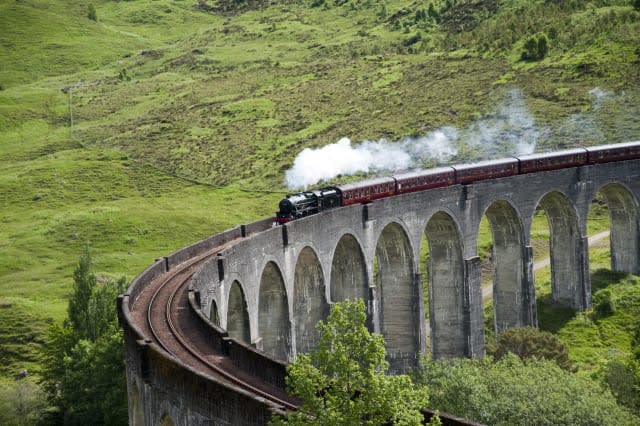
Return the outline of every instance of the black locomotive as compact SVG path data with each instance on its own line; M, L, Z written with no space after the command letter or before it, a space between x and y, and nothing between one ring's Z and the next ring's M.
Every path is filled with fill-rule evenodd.
M635 159L640 158L640 141L634 142L574 149L549 153L528 155L470 164L456 165L362 181L356 183L291 194L279 202L279 210L276 215L275 222L281 224L335 207L366 203L382 198L402 194L458 184L463 185L482 180L574 167L585 165Z

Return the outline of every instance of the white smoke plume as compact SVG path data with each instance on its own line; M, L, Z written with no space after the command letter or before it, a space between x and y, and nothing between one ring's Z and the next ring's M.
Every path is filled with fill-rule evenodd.
M349 175L359 173L405 170L416 166L416 161L427 156L446 161L457 152L451 145L451 141L455 136L455 129L441 129L426 136L417 138L406 138L396 143L392 143L384 139L377 141L366 141L354 146L348 138L342 138L336 143L316 149L306 148L297 156L291 169L286 172L286 183L289 188L305 188L318 182L332 178L339 175Z
M592 109L596 110L600 109L604 101L615 100L615 94L610 91L604 90L598 87L596 87L589 91L589 94L592 99Z
M461 132L461 141L474 148L478 153L478 159L490 159L503 157L511 155L523 155L533 153L541 133L535 125L535 121L527 109L522 93L517 90L512 90L508 100L498 106L496 115L485 117L473 123L466 129Z
M591 109L585 111L572 114L565 121L554 133L554 137L556 141L567 141L564 143L575 143L577 140L582 145L586 146L611 143L601 128L598 115L601 110L606 110L605 105L616 104L618 100L615 93L596 87L589 91L591 102Z
M316 183L342 175L361 173L392 173L420 167L424 164L445 164L499 158L515 155L523 155L533 153L537 144L549 137L550 129L537 127L534 118L527 109L523 95L519 90L512 90L504 102L497 106L494 114L481 118L464 129L444 127L420 137L407 137L393 143L383 139L352 144L348 138L344 138L337 142L318 149L305 149L297 156L291 169L286 172L285 183L291 189L305 188ZM589 115L581 114L570 118L565 125L556 131L554 137L560 136L564 131L575 132L577 128L588 131L591 135L599 135L594 118ZM596 88L589 92L593 102L592 108L597 111L603 103L609 101L615 94Z

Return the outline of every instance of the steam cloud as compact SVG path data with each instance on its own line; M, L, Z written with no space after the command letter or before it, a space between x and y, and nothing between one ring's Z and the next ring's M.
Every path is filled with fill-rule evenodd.
M549 129L539 129L526 107L522 93L518 90L512 90L506 100L496 108L496 113L478 120L466 128L443 127L420 137L406 137L394 143L384 139L376 141L366 141L353 145L349 138L342 138L336 143L316 149L307 148L300 152L294 161L292 168L286 172L285 183L291 189L300 189L340 175L349 175L359 173L384 173L404 171L421 167L425 164L447 164L458 159L456 157L463 148L466 161L470 158L474 161L533 153L538 142L548 137ZM572 131L576 128L587 129L593 134L595 126L588 115L573 116L567 121L565 131ZM599 109L602 103L614 96L612 93L596 88L590 91L594 110Z
M336 143L316 149L305 149L297 156L291 169L286 172L286 183L289 188L305 188L320 181L329 179L339 175L348 175L358 173L405 170L416 166L416 160L428 157L436 158L442 162L446 161L456 154L456 150L451 146L451 140L455 139L456 129L441 129L424 137L416 138L407 138L395 143L382 139L378 141L366 141L354 146L348 138L342 138Z

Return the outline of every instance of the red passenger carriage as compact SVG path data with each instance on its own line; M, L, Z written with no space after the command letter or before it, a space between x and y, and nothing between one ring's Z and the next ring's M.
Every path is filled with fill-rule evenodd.
M587 163L587 151L583 148L547 153L535 154L517 157L520 163L519 168L519 173L522 174L553 170L584 165Z
M471 164L466 164L453 166L456 173L456 184L466 184L477 181L497 178L511 176L518 174L518 160L515 158L507 158L496 160L487 161Z
M439 167L441 168L428 169L430 170L406 173L394 176L397 183L397 193L400 194L414 192L446 186L453 185L455 182L455 170L451 167Z
M345 206L353 204L364 203L394 195L396 194L396 182L394 178L390 177L384 177L351 184L337 186L342 195L342 206Z

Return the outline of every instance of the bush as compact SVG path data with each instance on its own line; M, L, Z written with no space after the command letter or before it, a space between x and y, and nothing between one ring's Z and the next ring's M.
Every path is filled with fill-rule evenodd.
M418 33L414 35L404 40L403 39L402 45L405 46L410 46L422 40L422 37L420 33Z
M7 426L32 424L36 424L46 406L45 396L39 386L30 380L23 378L12 383L0 383L0 424Z
M576 370L569 359L567 347L555 336L551 333L543 331L530 327L506 329L499 336L496 343L487 347L487 352L499 360L509 353L513 353L523 360L534 358L549 360L554 362L561 368L568 371Z
M88 11L87 15L88 19L93 20L91 21L96 21L98 20L97 13L95 7L91 2L88 6Z
M595 317L595 319L600 318L606 317L610 316L614 314L616 310L615 304L612 298L612 293L608 290L601 290L596 293L593 298L593 306Z
M549 47L548 46L548 38L546 34L542 33L541 34L528 38L525 42L524 46L524 50L521 54L521 60L528 61L536 61L541 60L547 55Z
M542 360L523 361L513 354L508 354L495 363L490 357L480 360L424 361L415 380L428 386L431 408L473 420L484 424L497 425L635 425L640 424L640 419L617 404L613 395L592 380L561 369L553 362Z
M640 363L632 359L626 360L613 360L608 363L605 372L604 379L612 393L620 404L630 409L635 412L640 412Z

